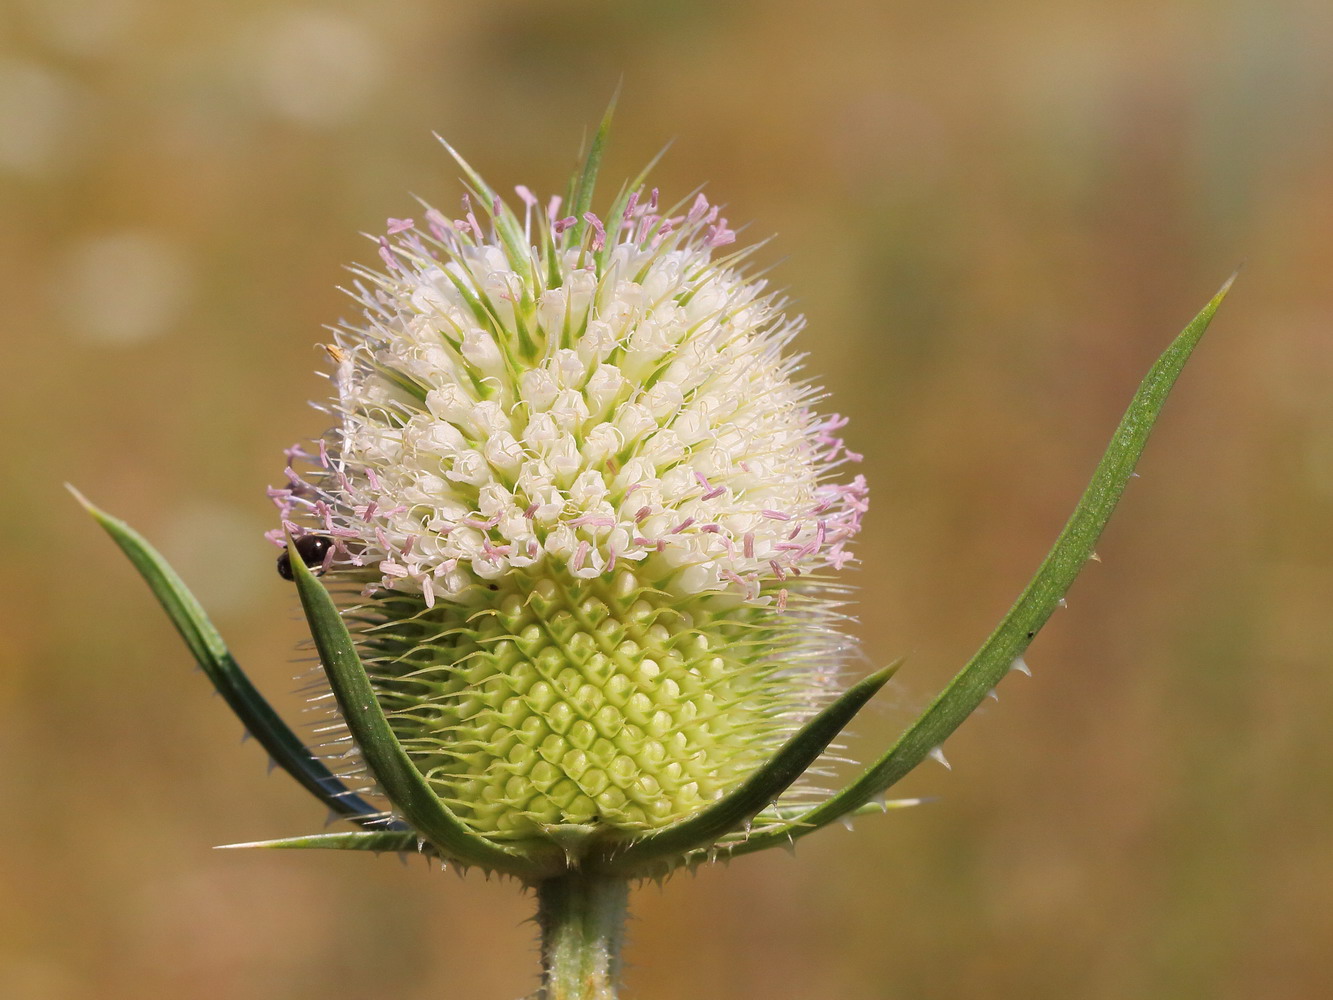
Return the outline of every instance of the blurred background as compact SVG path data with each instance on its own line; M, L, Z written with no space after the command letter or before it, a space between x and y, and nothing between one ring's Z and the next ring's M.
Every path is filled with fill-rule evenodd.
M874 490L858 575L866 665L906 655L909 666L857 732L862 760L884 746L970 654L1018 593L1070 510L1135 383L1158 352L1242 260L1249 263L1175 395L1094 563L1028 655L1036 677L1015 679L947 745L952 773L929 762L898 789L938 801L808 838L795 857L763 854L635 894L627 996L644 998L1111 1000L1327 997L1333 982L1333 126L1333 8L1324 0L1102 0L871 4L846 0L548 2L4 0L0 10L0 275L5 564L0 586L0 747L7 818L0 828L0 996L7 998L515 998L535 988L535 932L520 888L361 856L212 852L211 845L317 831L324 816L240 734L129 567L61 488L67 479L151 536L193 585L260 686L294 713L295 602L263 540L286 445L321 433L320 327L350 314L343 265L377 260L361 233L413 212L412 193L452 208L460 187L431 130L447 135L497 187L557 191L619 79L625 90L604 178L631 174L673 138L655 182L678 195L704 181L751 237L779 236L762 254L810 320L801 345L843 413Z

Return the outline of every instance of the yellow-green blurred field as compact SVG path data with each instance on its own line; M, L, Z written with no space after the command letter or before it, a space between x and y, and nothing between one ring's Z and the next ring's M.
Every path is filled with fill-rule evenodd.
M535 988L535 938L518 888L360 856L212 852L211 845L319 830L324 817L286 776L274 775L197 672L132 571L62 490L67 479L156 540L198 591L261 686L294 711L295 603L264 540L285 445L321 432L320 327L350 313L342 265L376 258L362 233L413 211L412 193L452 208L460 190L432 131L448 136L497 186L557 190L618 80L625 85L607 177L631 173L674 137L655 181L677 195L704 181L753 238L779 234L762 256L810 319L802 345L843 413L874 490L857 576L867 662L909 659L879 710L858 724L857 753L882 747L988 633L1053 539L1136 382L1155 354L1243 259L1247 267L1180 387L1093 565L1028 656L1036 677L1015 679L948 744L952 773L929 763L900 788L938 802L813 836L794 859L778 851L635 894L629 997L921 1000L1306 1000L1333 990L1333 59L1333 8L1324 0L1009 0L1000 3L570 2L6 0L0 8L0 267L5 575L0 580L0 789L0 996L8 1000L514 998Z

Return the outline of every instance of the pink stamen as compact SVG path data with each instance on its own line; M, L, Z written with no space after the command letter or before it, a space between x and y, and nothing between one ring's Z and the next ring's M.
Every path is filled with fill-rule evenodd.
M413 219L409 218L401 219L389 218L387 221L387 230L388 234L393 235L407 231L412 229L415 224Z
M595 252L599 252L605 247L606 235L605 229L600 219L594 213L588 212L583 215L584 220L592 227L594 234L591 244L591 249Z

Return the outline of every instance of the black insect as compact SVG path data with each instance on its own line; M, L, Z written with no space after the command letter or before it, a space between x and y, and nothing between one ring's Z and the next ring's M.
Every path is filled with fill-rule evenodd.
M293 544L305 565L317 573L322 572L323 562L334 541L326 536L310 534L296 539ZM288 581L294 579L288 550L284 550L277 559L277 570L280 576Z

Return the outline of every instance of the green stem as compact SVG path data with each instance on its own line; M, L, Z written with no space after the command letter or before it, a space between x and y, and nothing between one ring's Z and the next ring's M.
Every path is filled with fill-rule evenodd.
M612 1000L616 999L628 895L628 880L572 872L537 883L538 919L542 936L543 989L539 995L542 1000Z

